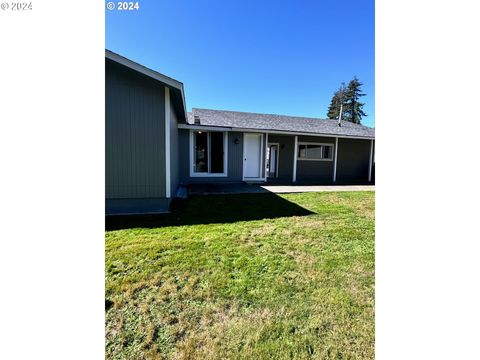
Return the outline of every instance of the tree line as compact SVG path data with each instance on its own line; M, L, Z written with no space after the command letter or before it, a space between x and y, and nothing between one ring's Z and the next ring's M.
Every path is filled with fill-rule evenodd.
M335 91L328 109L327 114L328 119L333 119L338 120L341 110L341 120L347 121L358 124L361 124L361 119L367 115L363 110L364 103L360 102L359 99L367 94L362 93L361 86L363 85L356 76L348 83L347 87L343 82L337 91Z

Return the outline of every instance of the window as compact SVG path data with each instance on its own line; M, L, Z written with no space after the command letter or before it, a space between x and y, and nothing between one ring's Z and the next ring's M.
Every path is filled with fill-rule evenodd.
M191 131L191 150L193 157L191 176L226 176L226 145L227 133L215 131Z
M208 133L204 132L196 132L194 138L194 148L195 154L194 158L195 164L195 172L200 173L204 172L208 172Z
M306 143L300 143L298 147L298 160L333 160L333 144Z

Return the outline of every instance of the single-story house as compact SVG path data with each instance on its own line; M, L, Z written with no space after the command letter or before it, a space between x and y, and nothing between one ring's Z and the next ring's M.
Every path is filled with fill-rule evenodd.
M167 211L180 186L195 183L228 182L252 182L338 184L372 184L373 174L375 129L343 121L301 117L194 108L191 113L187 113L183 83L143 66L106 49L106 100L105 104L106 116L106 214L142 213L159 213Z

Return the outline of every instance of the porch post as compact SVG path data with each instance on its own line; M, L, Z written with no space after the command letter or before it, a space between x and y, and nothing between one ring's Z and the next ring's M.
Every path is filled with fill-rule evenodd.
M337 165L338 147L338 137L336 137L335 140L334 158L334 162L333 177L333 183L336 183Z
M263 159L264 157L264 181L267 181L267 158L268 140L268 133L266 133L265 139L264 154Z
M373 156L373 149L374 141L373 139L371 140L370 149L369 167L368 180L368 182L371 182L372 174Z
M295 136L294 141L294 149L293 154L294 152L293 167L293 171L292 182L296 182L297 163L298 142L298 136Z

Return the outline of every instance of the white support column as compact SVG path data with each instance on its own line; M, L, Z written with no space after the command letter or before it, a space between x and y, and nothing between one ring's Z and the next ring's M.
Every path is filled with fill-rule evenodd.
M295 136L294 145L294 152L293 167L293 171L292 182L296 182L297 163L298 144L298 136Z
M171 162L170 147L170 92L168 87L165 87L165 171L165 187L166 185L165 193L166 198L171 198L171 167L170 160Z
M268 133L266 133L265 136L264 157L263 155L264 161L264 181L267 181L267 159L268 141Z
M374 140L373 139L371 140L370 149L369 167L368 180L368 182L371 182L372 176L372 170L373 160L373 156Z
M337 164L338 148L338 137L336 137L335 140L334 158L334 162L333 177L333 183L336 183L337 168Z

